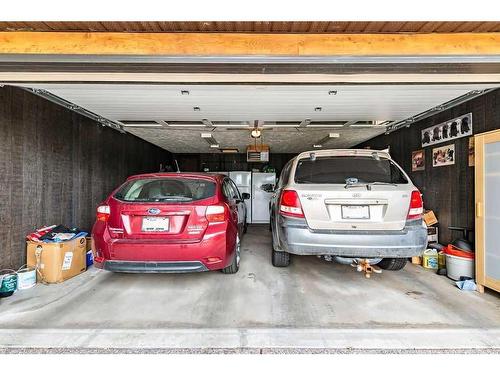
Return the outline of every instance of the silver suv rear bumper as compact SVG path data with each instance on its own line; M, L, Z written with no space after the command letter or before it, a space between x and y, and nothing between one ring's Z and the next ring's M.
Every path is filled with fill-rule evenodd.
M274 246L276 251L285 251L292 254L301 255L334 255L350 257L383 258L401 258L421 255L427 245L427 228L420 220L412 225L407 225L403 230L397 231L313 231L308 228L305 220L285 218L279 215L277 225L277 232L274 236Z

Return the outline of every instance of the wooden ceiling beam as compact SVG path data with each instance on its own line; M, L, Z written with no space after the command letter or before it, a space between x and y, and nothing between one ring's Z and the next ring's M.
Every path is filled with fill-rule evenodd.
M258 34L212 33L132 33L98 32L93 33L77 32L0 32L0 54L61 54L80 55L85 54L112 55L217 56L243 56L247 55L286 56L384 56L496 55L500 55L500 33L412 34Z

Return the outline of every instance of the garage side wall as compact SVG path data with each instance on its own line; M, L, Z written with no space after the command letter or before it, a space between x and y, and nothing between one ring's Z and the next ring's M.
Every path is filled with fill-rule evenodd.
M42 226L56 224L75 226L88 231L93 224L96 206L130 174L158 171L159 164L169 162L171 157L170 153L132 135L120 133L110 128L103 127L94 121L21 89L6 86L0 89L0 268L18 268L25 262L25 235Z
M465 114L472 112L473 132L477 134L500 128L500 90L496 90L490 93L486 94L416 123L409 128L404 128L387 135L381 135L357 146L361 148L368 146L375 149L383 149L389 145L391 155L404 169L423 194L425 208L434 210L439 221L439 241L445 244L460 236L459 232L449 230L448 226L460 226L473 228L475 216L474 207L474 167L468 165L468 153L469 137L460 138L450 142L444 142L437 145L422 148L421 141L421 130ZM436 167L432 167L432 148L453 144L455 144L455 165ZM411 172L411 159L412 151L425 149L425 171Z

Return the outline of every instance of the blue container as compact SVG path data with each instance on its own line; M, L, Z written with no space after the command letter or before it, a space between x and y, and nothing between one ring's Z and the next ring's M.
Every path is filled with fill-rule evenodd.
M93 265L94 261L93 254L92 250L88 250L86 254L86 266L87 268L92 265Z

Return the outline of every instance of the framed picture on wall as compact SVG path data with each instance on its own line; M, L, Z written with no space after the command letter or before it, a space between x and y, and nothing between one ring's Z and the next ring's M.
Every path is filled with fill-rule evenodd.
M422 147L433 145L450 141L459 138L473 135L472 118L472 113L469 113L427 128L421 131L421 135Z
M419 150L417 151L413 151L412 154L411 164L412 166L412 172L425 170L425 154L424 150Z
M433 148L432 153L432 161L433 167L437 167L451 165L455 164L455 144L435 148Z

